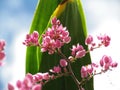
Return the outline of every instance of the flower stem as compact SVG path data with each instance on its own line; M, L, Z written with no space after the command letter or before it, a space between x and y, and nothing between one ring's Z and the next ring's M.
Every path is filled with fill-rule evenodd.
M80 89L78 90L82 90L80 84L80 83L74 74L74 72L73 71L70 63L71 63L69 59L62 53L60 49L58 49L58 54L68 62L68 69L70 73L70 74L78 88Z

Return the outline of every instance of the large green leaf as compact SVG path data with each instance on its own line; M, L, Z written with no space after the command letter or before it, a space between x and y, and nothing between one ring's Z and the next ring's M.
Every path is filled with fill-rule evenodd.
M87 34L87 32L85 20L83 9L81 4L80 0L64 0L56 9L52 15L50 20L54 17L60 18L59 19L64 26L66 26L70 33L70 35L72 38L72 40L70 44L66 45L62 48L62 50L66 56L69 56L70 54L70 48L71 48L73 44L75 44L79 43L83 45L86 50L87 50L87 47L84 42ZM62 78L52 81L47 84L43 87L43 90L78 90L77 86L76 85L71 77L62 77ZM42 53L38 52L38 57L40 61L39 71L44 72L46 72L51 68L56 65L58 65L60 57L56 54L52 55L48 55L47 53ZM80 70L81 66L84 65L91 63L91 60L89 52L85 57L78 60L74 63L72 64L72 68L75 74L79 81L80 79L81 81ZM94 90L93 87L93 81L91 78L91 80L87 82L88 83L84 85L85 90ZM49 27L50 23L50 21L48 24Z
M30 29L30 33L31 33L35 30L39 32L40 35L42 32L43 32L47 25L50 17L53 12L60 2L62 0L53 0L55 1L51 0L38 0L38 2L34 15L32 23ZM38 69L39 65L38 67L39 63L38 65L39 61L37 59L37 47L28 47L26 53L26 73L29 73L27 72L34 74L38 72Z

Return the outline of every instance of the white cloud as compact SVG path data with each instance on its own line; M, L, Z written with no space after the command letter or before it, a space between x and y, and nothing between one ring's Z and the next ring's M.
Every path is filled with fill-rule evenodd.
M28 32L29 30L29 26L31 22L32 17L31 17L32 15L27 12L24 12L23 9L23 0L5 0L3 4L5 4L1 7L0 12L0 38L5 39L6 39L7 42L5 50L7 55L6 57L5 64L4 66L0 68L0 79L3 84L3 89L0 83L0 90L6 90L7 84L9 82L15 83L15 81L24 77L25 71L25 48L26 48L23 44L22 46L22 41L23 41L27 30Z
M24 79L23 78L25 75L25 62L26 50L26 46L21 43L24 41L24 40L27 33L25 32L20 33L18 36L17 35L12 46L14 47L13 50L13 55L14 55L13 59L13 63L11 69L12 69L12 73L11 73L13 77L12 83L13 82L15 82L20 79Z
M19 33L16 37L15 35L16 38L14 38L14 41L10 47L11 48L11 52L13 56L12 59L12 63L10 64L8 64L7 60L3 69L2 67L1 74L3 78L4 79L9 80L4 83L6 84L4 88L6 89L4 90L6 90L8 82L9 82L15 85L17 80L20 80L18 79L22 80L24 78L25 74L25 61L26 49L26 45L25 47L22 43L24 40L27 33L28 32L23 32Z

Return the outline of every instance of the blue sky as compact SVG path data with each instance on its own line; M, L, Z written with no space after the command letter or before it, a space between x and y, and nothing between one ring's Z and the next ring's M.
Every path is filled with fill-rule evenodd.
M37 2L37 0L5 0L1 0L0 3L0 39L5 39L6 41L6 46L5 50L6 54L5 62L5 66L1 67L0 68L0 90L6 90L6 87L8 82L13 80L14 76L16 79L19 78L21 76L25 75L21 73L24 73L24 63L21 63L25 61L25 48L22 44L22 41L25 40L21 38L21 34L23 38L25 36L25 32L29 32L29 28L32 20L33 15ZM19 57L23 57L18 60L17 60ZM23 50L24 47L24 51L19 51L22 50ZM17 52L18 54L15 53ZM18 73L18 78L17 76ZM18 58L16 58L17 56ZM16 77L15 75L16 73Z
M29 32L29 28L32 20L33 15L37 2L37 0L1 0L0 3L0 39L5 39L7 43L5 50L7 56L5 60L5 66L1 67L0 68L0 90L6 90L6 86L8 82L10 82L14 84L17 79L22 79L24 76L23 72L24 74L25 55L25 51L26 47L22 45L22 41L24 40L25 36L25 34ZM106 33L110 35L112 39L111 44L111 46L107 48L103 48L91 53L92 59L92 60L96 62L99 61L99 60L103 54L106 54L112 56L113 58L114 59L120 63L120 57L119 53L120 47L120 42L118 41L120 37L119 33L118 33L120 29L120 9L119 11L120 5L120 0L81 0L83 3L83 9L84 7L86 17L88 32L93 35L99 35L101 32L102 34ZM95 90L120 90L120 88L118 84L120 79L120 67L118 67L118 68L111 72L106 73L108 74L97 76L95 78ZM104 83L103 81L104 79Z

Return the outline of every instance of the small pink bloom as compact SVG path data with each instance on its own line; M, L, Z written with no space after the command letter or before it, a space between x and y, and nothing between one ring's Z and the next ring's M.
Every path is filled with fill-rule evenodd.
M100 39L101 43L102 44L106 47L109 46L111 39L108 35L101 35L97 37L99 41Z
M19 89L20 88L22 87L22 83L19 79L16 83L16 85Z
M107 70L110 68L110 64L108 63L104 65L104 69Z
M93 40L93 38L90 34L86 39L85 41L86 45L91 44L92 44Z
M63 40L63 42L68 43L71 41L71 37L65 37Z
M105 63L111 63L112 61L111 57L109 57L105 55L102 57L102 58Z
M26 77L25 77L22 83L24 86L24 87L29 88L33 87L32 86L32 83L30 79Z
M81 58L85 56L86 52L82 45L77 44L77 46L73 45L71 50L72 52L71 51L72 56L74 56L76 58Z
M59 25L60 23L59 19L58 21L56 17L55 17L51 20L51 24L54 25Z
M74 45L73 44L71 51L72 51L71 54L73 56L75 56L77 49L78 48Z
M45 80L49 80L50 78L50 77L49 73L45 72L47 73L43 73L43 79Z
M93 73L93 69L92 65L89 65L88 64L87 69L88 74L92 74Z
M41 84L37 84L33 86L32 90L42 90L42 85Z
M43 79L43 74L42 73L38 73L34 75L33 76L33 81L36 82L44 80Z
M102 58L100 61L100 66L103 67L104 66L104 62Z
M86 66L82 66L81 71L81 76L82 78L86 78L88 75Z
M98 64L94 63L91 64L94 69L94 67L97 68L100 66Z
M8 90L14 90L14 86L12 84L8 83Z
M26 78L28 78L32 83L33 79L33 75L29 73L27 73L25 77Z
M4 59L5 55L5 53L4 52L0 52L0 61Z
M104 68L104 70L108 70L110 67L114 68L112 67L117 67L118 63L112 61L112 58L110 56L104 55L100 61L100 66Z
M117 62L113 62L111 65L112 68L113 66L113 68L118 66L118 63Z
M56 73L60 73L61 71L61 70L60 66L54 66L53 71Z
M38 42L39 37L39 33L36 31L35 31L31 34L27 34L26 37L25 41L23 43L24 45L29 46L38 46L39 44L39 40Z
M5 45L5 41L4 40L0 40L0 51L4 50Z
M57 46L55 47L61 48L62 44L60 40L56 40L55 45Z
M86 52L85 50L80 50L82 51L78 51L76 54L75 58L81 58L85 56Z
M32 35L33 38L38 39L39 37L39 33L36 31L34 31Z
M66 67L68 64L66 60L65 59L61 59L60 62L60 66L62 67Z

